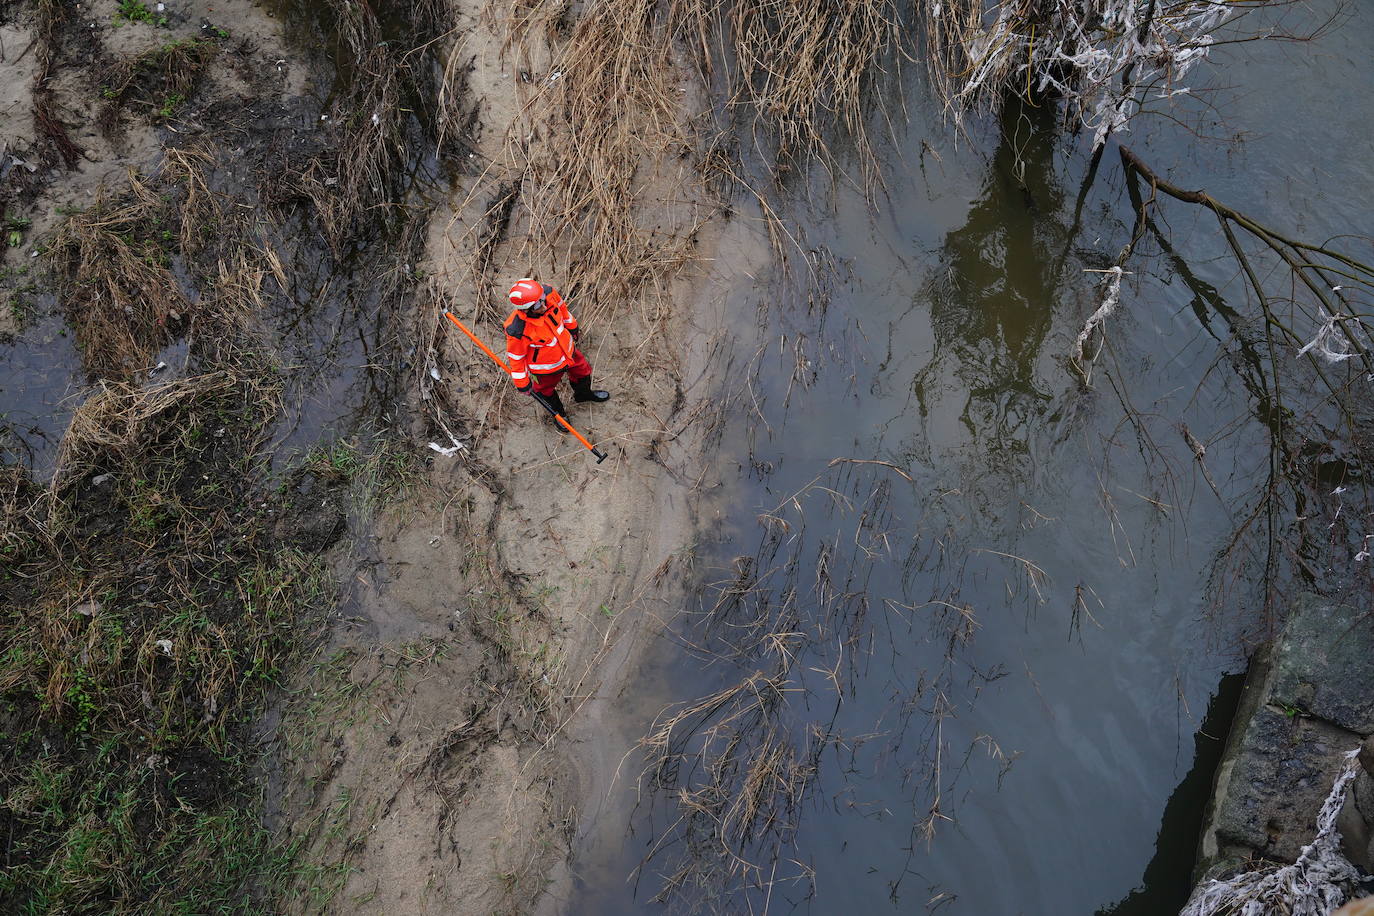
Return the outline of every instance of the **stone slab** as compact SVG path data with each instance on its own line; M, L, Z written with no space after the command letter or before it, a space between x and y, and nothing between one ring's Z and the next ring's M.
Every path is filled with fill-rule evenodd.
M1274 654L1272 684L1267 702L1326 720L1340 727L1363 736L1374 734L1374 614L1305 594L1298 602Z
M1346 731L1321 720L1294 714L1265 704L1257 709L1240 743L1230 771L1228 791L1215 807L1213 826L1218 851L1227 856L1259 855L1272 860L1292 862L1316 833L1316 817L1343 765L1343 753L1358 745L1358 740Z

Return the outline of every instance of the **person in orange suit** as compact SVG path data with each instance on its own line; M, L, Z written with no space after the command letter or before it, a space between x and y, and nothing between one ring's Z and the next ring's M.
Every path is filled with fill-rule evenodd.
M592 388L592 366L577 346L580 330L564 299L555 288L524 277L514 284L509 294L514 310L504 323L510 374L517 389L526 394L539 393L559 414L566 415L557 387L564 374L569 378L575 402L603 403L611 398L607 391Z

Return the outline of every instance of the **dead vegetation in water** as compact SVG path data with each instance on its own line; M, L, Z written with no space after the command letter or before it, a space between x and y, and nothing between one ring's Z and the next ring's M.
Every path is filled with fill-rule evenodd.
M454 125L464 107L463 71L444 72L437 56L441 41L453 28L453 12L443 0L401 5L395 12L403 21L388 23L386 31L370 4L328 0L328 37L340 46L339 78L348 89L337 94L328 118L339 132L338 142L301 163L289 163L275 181L309 200L335 255L367 229L393 230L400 220L405 169L415 147L432 145L438 154L467 133L463 124ZM435 117L430 100L442 101ZM288 192L279 188L275 195L284 198Z
M663 711L638 747L645 763L640 786L673 799L674 820L652 844L640 866L640 881L653 872L659 900L711 912L719 900L765 912L775 896L806 897L814 876L793 845L801 816L821 791L840 798L852 791L845 775L856 767L864 773L895 750L910 803L912 847L930 842L952 818L946 799L977 749L1005 771L1011 762L989 738L979 735L962 754L945 724L959 713L962 680L986 678L965 659L977 623L976 610L958 597L962 571L948 571L949 588L922 605L908 606L872 594L870 582L877 565L899 560L905 568L941 566L948 537L908 545L909 555L896 557L889 503L896 468L884 462L840 458L808 484L759 517L762 532L755 554L739 557L707 591L713 596L690 632L688 650L714 668L718 691ZM891 663L905 665L897 716L850 734L841 709L851 701L866 666L907 642L920 656ZM834 531L835 518L848 519L846 530Z
M776 870L797 827L801 811L819 767L819 757L835 738L822 733L808 736L817 739L800 747L788 729L785 712L789 696L803 689L791 682L786 668L769 672L757 671L737 683L663 714L639 746L650 761L648 784L654 790L675 793L679 821L673 842L684 845L654 898L659 902L710 901L733 891L749 893L768 888L778 879ZM793 872L789 866L783 878L788 883L809 880L809 871ZM666 849L656 848L640 867L657 866Z
M147 182L131 174L128 194L116 198L105 193L88 209L68 218L51 240L47 256L58 278L63 307L74 330L88 372L96 376L127 377L137 370L151 368L153 355L190 319L192 308L171 268L176 231L169 205Z
M887 118L902 106L875 96L881 89L896 89L895 71L911 55L900 8L887 0L850 0L837 4L808 5L775 0L741 0L724 4L702 0L673 0L669 13L673 33L688 49L707 86L718 80L727 109L746 115L757 151L771 150L779 177L818 164L833 171L838 163L830 151L836 138L853 145L854 160L861 170L860 185L869 190L881 182L870 137L869 118L878 113Z
M272 256L242 245L243 222L208 185L204 172L214 154L203 148L169 149L156 176L129 175L128 189L118 194L103 190L92 207L69 216L49 240L45 260L54 275L63 310L76 336L86 369L93 377L127 379L140 370L152 370L155 354L173 339L186 333L203 313L211 329L238 309L254 310L262 304L259 296L233 307L223 296L211 309L188 295L188 285L178 271L224 269L225 260L272 260ZM280 265L277 261L272 275L282 278Z

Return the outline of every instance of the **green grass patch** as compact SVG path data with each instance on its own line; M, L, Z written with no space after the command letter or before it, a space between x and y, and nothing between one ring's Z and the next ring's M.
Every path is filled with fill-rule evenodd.
M271 687L282 683L334 593L321 559L284 544L276 521L286 497L255 484L265 424L275 412L272 391L251 380L220 372L148 388L110 383L76 410L50 486L39 486L20 468L0 467L0 828L9 850L0 873L0 912L22 914L180 914L272 912L271 888L301 879L296 850L273 840L258 824L249 734ZM254 903L244 889L257 888L264 902Z
M120 0L113 18L117 26L129 23L142 23L164 28L168 23L167 17L150 9L142 0Z
M323 481L347 487L351 511L358 517L370 517L387 501L404 495L416 479L416 474L421 465L409 444L398 444L393 437L380 436L364 445L355 440L342 440L310 450L303 463L303 468Z

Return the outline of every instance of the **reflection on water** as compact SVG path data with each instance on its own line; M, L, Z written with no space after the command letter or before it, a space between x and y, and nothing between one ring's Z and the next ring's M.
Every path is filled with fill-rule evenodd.
M1059 138L1054 108L1009 103L1002 117L1001 135L985 184L962 226L946 235L940 250L938 264L924 292L929 299L935 351L932 361L917 374L912 386L924 415L934 410L931 402L944 394L936 380L942 368L957 374L965 399L959 418L981 448L1023 450L1028 424L1043 414L1051 395L1035 386L1036 363L1053 314L1052 304L1061 293L1062 250L1067 232L1060 212L1064 198L1054 167L1054 147Z
M1217 559L1270 473L1268 390L1232 262L1220 262L1212 226L1149 225L1155 245L1132 262L1133 275L1091 387L1064 365L1071 341L1101 297L1095 274L1131 237L1132 209L1109 149L1095 182L1085 181L1088 162L1052 136L1050 109L1008 109L988 162L950 153L937 170L893 169L889 213L845 206L806 222L796 234L840 264L823 317L773 311L744 349L768 348L724 446L728 458L749 453L755 473L733 499L727 533L701 555L702 596L653 670L685 698L641 731L654 737L647 792L630 820L584 823L568 913L631 914L663 899L671 912L937 912L978 914L1171 913L1185 894L1200 810L1235 682L1223 680L1242 621L1208 620L1212 586L1243 591L1259 579ZM1226 200L1264 212L1270 193L1218 156L1188 180L1226 186ZM1190 136L1153 142L1152 154L1166 164L1207 157ZM937 116L919 113L898 147L915 151L940 132ZM794 361L771 356L805 338L805 396L797 399ZM1273 171L1295 158L1289 149L1250 164ZM1287 70L1246 71L1252 86L1269 86ZM1343 172L1356 187L1368 164ZM1204 464L1186 438L1207 444Z
M1159 829L1155 855L1145 869L1141 885L1120 901L1099 911L1099 916L1156 916L1174 913L1181 909L1192 889L1191 878L1197 851L1194 839L1202 833L1204 815L1211 796L1213 776L1220 760L1227 733L1236 711L1244 684L1244 675L1235 674L1224 676L1194 737L1193 765L1165 805Z
M1094 293L1092 246L1070 237L1074 203L1065 199L1084 163L1056 160L1049 138L1028 128L1053 120L1052 112L1015 108L1007 113L995 156L942 187L896 188L893 199L912 205L869 237L849 223L811 229L853 276L835 281L820 330L795 312L770 314L761 341L808 339L809 389L798 399L794 377L761 360L726 450L747 443L762 479L743 485L728 534L703 557L701 613L682 620L658 676L686 687L686 699L643 728L651 736L647 788L626 836L618 823L587 826L569 913L634 914L659 897L674 911L859 907L890 912L1089 913L1140 885L1168 797L1193 761L1179 753L1221 672L1194 634L1210 557L1191 545L1214 543L1228 524L1211 503L1179 506L1162 501L1151 460L1135 449L1117 411L1099 409L1059 360ZM1151 369L1155 355L1172 352L1168 337L1146 335L1119 356L1135 370L1133 395L1163 413L1177 388L1205 379L1212 355L1184 351L1166 371ZM1104 218L1094 196L1080 231L1115 240L1131 227ZM1248 454L1263 435L1246 429L1217 447L1216 461ZM1201 431L1234 418L1224 400L1188 418ZM886 326L887 346L872 358L851 344ZM1233 492L1249 485L1241 472L1219 483ZM906 256L912 245L933 254L923 265ZM1182 308L1190 291L1160 291Z

